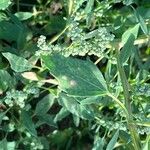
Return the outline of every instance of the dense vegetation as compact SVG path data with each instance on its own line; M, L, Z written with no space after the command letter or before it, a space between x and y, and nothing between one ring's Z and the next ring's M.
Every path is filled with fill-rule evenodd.
M31 0L0 0L0 124L0 149L5 150L63 150L110 150L114 149L119 150L150 150L150 46L150 0Z

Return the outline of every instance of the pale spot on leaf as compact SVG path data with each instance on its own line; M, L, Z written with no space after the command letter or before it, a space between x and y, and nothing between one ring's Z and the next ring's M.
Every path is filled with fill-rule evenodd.
M70 83L71 86L76 86L77 83L75 82L77 81L71 80Z

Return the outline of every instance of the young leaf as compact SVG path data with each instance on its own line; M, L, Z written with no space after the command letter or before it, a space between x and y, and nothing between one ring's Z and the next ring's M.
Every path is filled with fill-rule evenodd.
M55 55L49 56L42 56L42 59L47 68L48 68L53 76L58 80L59 84L59 88L65 92L69 95L74 96L91 96L102 95L106 94L107 90L107 86L105 81L100 71L99 70L92 62L69 57L67 58L63 56L54 54Z
M8 111L8 110L4 112L0 112L0 125L5 115Z
M56 115L54 119L54 122L56 122L60 121L64 118L70 114L70 112L68 110L63 107L61 109Z
M9 0L0 0L0 10L5 10L11 3L11 1Z
M16 72L23 72L29 70L33 69L32 68L32 65L24 58L8 52L4 53L2 53L5 58L7 58L7 60L8 60L10 64L12 69Z
M131 35L131 33L134 37L136 39L138 35L139 27L141 25L138 24L134 26L135 27L130 28L127 30L126 30L122 36L122 42L123 44L127 42L127 41Z
M147 26L143 18L139 13L138 11L133 8L135 15L135 16L140 24L142 30L147 36L149 34Z
M98 96L92 96L94 97L90 97L83 99L80 103L83 105L95 104L99 104L101 101L102 97Z
M56 121L55 123L54 120L53 116L49 114L45 114L45 115L38 116L39 121L36 123L36 126L39 126L43 124L46 124L50 126L57 127Z
M102 137L97 137L97 135L94 140L94 145L92 149L93 150L103 150L104 144L104 139L100 138Z
M35 128L35 126L32 121L32 119L28 113L27 111L22 110L21 115L21 119L24 126L30 133L32 135L36 137L37 137L37 132Z
M19 33L19 28L17 26L10 22L6 21L1 21L0 24L0 39L3 39L11 42L12 41L16 41Z
M119 129L118 129L108 144L106 148L106 150L113 150L114 147L117 141L119 134Z
M19 20L26 20L32 17L32 13L30 12L18 12L14 14L16 15L15 16L19 18Z
M150 134L148 137L147 135L146 141L144 145L144 146L143 150L149 150L150 148Z
M12 78L8 72L4 70L0 70L0 90L3 91L7 90L8 87L12 87L13 86L13 82L14 82Z
M35 114L41 116L41 115L45 115L50 108L53 104L54 102L55 96L51 94L49 94L46 96L41 100L37 103L35 111Z
M134 46L134 42L135 38L134 38L133 34L131 34L127 41L122 49L120 53L120 61L123 66L123 63L127 62L127 61L131 55L133 51L133 50L135 47Z
M123 4L127 5L127 6L132 4L133 2L134 4L134 0L124 0L123 3Z
M0 142L0 146L2 150L8 150L7 143L7 139L5 138L1 141Z
M93 119L94 117L94 112L92 108L86 105L80 105L77 99L77 98L72 97L68 97L68 96L64 94L60 94L58 100L59 104L61 105L70 112L75 115L84 119Z
M92 8L94 4L94 0L89 0L87 3L85 10L86 15L87 14L91 13Z
M78 116L74 115L73 116L73 121L76 127L78 127L80 122L80 118Z

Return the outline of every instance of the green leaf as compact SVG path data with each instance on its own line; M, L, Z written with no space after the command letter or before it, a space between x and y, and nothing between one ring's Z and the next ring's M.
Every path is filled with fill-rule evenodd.
M36 137L37 137L37 132L35 128L35 125L34 125L31 117L27 111L22 110L21 115L21 119L24 126L30 133L32 135Z
M76 10L75 8L76 12L82 5L85 1L88 1L86 0L79 0L77 4L76 5Z
M5 137L1 142L0 140L0 144L1 150L8 150L7 143L7 141Z
M134 0L124 0L123 3L123 4L127 5L127 6L132 4L133 2L134 4Z
M0 140L0 150L15 150L16 148L15 149L16 143L15 141L10 142L6 140L8 139L4 138L1 142Z
M86 21L87 26L90 27L90 24L91 26L93 19L92 21L93 16L92 18L93 13L92 10L94 4L94 0L89 0L87 3L85 10L85 14L87 14Z
M1 112L0 115L0 125L4 117L8 111L8 110L4 112Z
M117 141L119 134L119 129L118 129L108 144L106 148L106 150L113 150L114 147Z
M140 84L142 83L138 84L138 82L134 87L134 91L137 96L141 96L142 95L146 97L149 97L150 95L150 84L148 83Z
M4 70L0 70L0 90L2 91L6 91L7 89L8 88L13 86L13 80L9 73L8 72Z
M60 94L58 100L59 104L61 105L70 112L75 115L84 119L93 119L94 117L94 112L92 108L90 106L84 105L79 104L78 99L74 97L68 97L68 96L64 94Z
M127 62L127 61L131 55L133 51L133 50L135 47L134 46L134 42L135 38L133 34L131 34L127 41L122 49L120 53L120 61L122 65L126 62Z
M143 150L149 150L150 148L150 135L148 135L146 139L146 144L145 142Z
M126 131L120 130L119 135L119 140L120 138L122 142L125 143L126 143L127 150L128 149L134 149L132 144L131 135L130 137L129 133L126 133L129 131Z
M11 1L9 0L0 0L0 10L5 10L11 3Z
M14 14L16 15L15 16L19 18L19 20L26 20L32 17L32 13L30 12L18 12Z
M65 92L69 95L74 96L90 96L103 95L107 93L107 88L106 83L100 71L92 62L69 57L67 58L63 56L59 55L53 55L51 56L42 56L42 59L47 68L48 68L53 76L58 80L59 84L59 88Z
M94 0L89 0L87 3L85 10L86 15L87 14L91 13L93 5L94 5Z
M46 114L47 112L53 104L54 102L55 96L52 94L48 94L48 95L43 98L43 99L38 102L36 106L35 113L37 115L41 115L39 116Z
M134 37L136 39L138 35L139 27L141 25L138 24L134 26L135 27L130 28L124 32L124 34L122 36L122 42L123 44L126 43L131 35L131 33Z
M103 97L97 96L92 96L94 97L90 97L83 99L80 103L83 105L95 104L99 104L101 102L102 98Z
M38 116L39 121L36 123L36 126L39 126L43 124L46 124L50 126L57 127L56 121L55 123L54 121L54 117L52 115L46 114L44 115Z
M60 121L64 118L70 114L70 113L66 108L62 107L61 109L56 115L54 119L54 122L56 122Z
M16 41L18 37L19 29L19 28L12 23L7 21L1 21L0 24L0 39L3 39L11 42L12 41Z
M142 30L147 36L149 34L146 23L145 22L142 16L141 17L141 13L140 15L139 12L132 7L134 11L135 15L135 16L140 24Z
M24 58L8 52L4 53L2 53L4 57L6 57L10 64L12 69L16 72L23 72L29 70L33 69L32 68L32 65Z
M80 120L79 116L73 115L73 121L76 127L78 127L80 122Z
M104 144L104 139L103 139L100 137L96 136L94 140L94 145L92 149L93 150L103 150Z

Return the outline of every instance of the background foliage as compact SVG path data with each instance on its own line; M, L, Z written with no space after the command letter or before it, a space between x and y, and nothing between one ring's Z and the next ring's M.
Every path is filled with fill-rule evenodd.
M128 150L135 149L150 150L150 104L149 100L150 94L150 44L149 40L150 34L150 2L147 0L31 0L1 0L0 3L0 124L0 146L2 150L14 150L19 149L24 150L75 149L110 150L114 149L119 150Z

